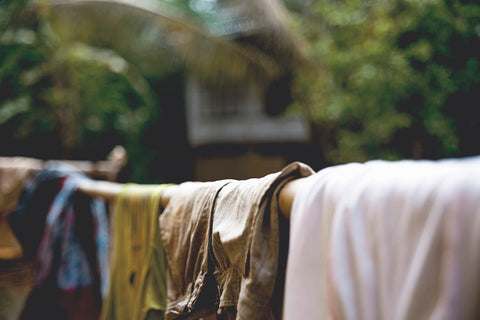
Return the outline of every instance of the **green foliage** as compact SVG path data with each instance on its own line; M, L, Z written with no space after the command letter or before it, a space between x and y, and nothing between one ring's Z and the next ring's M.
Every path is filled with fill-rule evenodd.
M480 57L480 6L477 1L433 0L416 1L410 0L369 1L353 0L333 1L319 0L310 2L303 6L292 0L291 5L297 12L297 22L311 46L309 53L312 64L298 71L295 91L298 110L307 110L308 114L317 124L322 135L320 146L329 164L380 158L393 159L406 158L435 158L470 155L480 153L480 147L473 138L480 135L480 124L474 115L478 107L480 83L479 61Z
M217 80L228 77L238 79L262 74L265 79L293 66L292 40L278 41L283 35L290 35L284 29L230 42L219 35L232 29L242 17L224 9L235 3L204 0L150 0L160 5L154 10L145 2L129 5L125 2L67 1L42 11L50 1L43 1L43 6L21 10L29 1L0 1L0 151L2 155L22 155L46 158L103 159L115 144L122 144L127 148L132 173L130 181L145 182L180 181L181 177L164 169L179 163L188 168L189 149L186 142L182 98L183 64L205 78ZM325 158L325 165L370 159L435 158L480 154L476 137L480 136L480 119L476 116L480 98L480 5L474 0L285 0L294 14L292 23L298 27L309 45L306 53L309 62L296 70L293 111L304 112L316 124L318 145ZM251 1L258 8L249 12L255 20L264 8L271 8L270 20L277 13L269 0L262 4Z
M145 127L159 116L160 109L147 80L132 65L112 51L74 42L64 43L47 23L37 20L35 24L24 22L20 19L9 25L0 36L0 137L0 148L3 155L21 155L47 159L56 158L70 158L96 160L103 160L115 145L120 144L127 148L130 161L139 165L132 168L132 181L148 181L147 172L141 165L148 161L151 151L137 146Z
M289 62L296 51L291 44L294 40L285 29L276 2L264 2L265 6L259 6L256 1L246 2L204 0L80 1L21 0L14 3L2 1L0 11L0 128L0 151L2 155L21 155L45 158L103 159L115 144L123 144L129 153L131 176L129 180L138 182L179 181L184 171L188 175L191 156L186 137L183 95L183 72L186 68L204 81L218 85L253 79L267 83L290 68ZM260 21L262 26L271 26L264 32L259 32L255 22L260 14L269 19ZM168 167L183 168L173 176ZM162 155L167 151L171 155L168 162ZM241 35L241 40L231 40Z

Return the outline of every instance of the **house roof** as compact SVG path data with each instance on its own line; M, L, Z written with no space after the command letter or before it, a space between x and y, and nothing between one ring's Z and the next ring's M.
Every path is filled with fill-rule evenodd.
M287 12L282 3L276 0L247 0L237 1L215 0L165 1L155 0L43 0L33 4L30 8L43 9L44 17L54 24L60 25L61 35L65 40L83 41L95 46L105 46L118 52L140 68L147 74L160 74L179 64L183 64L200 74L216 79L223 77L234 79L254 75L260 77L273 77L286 71L301 54L300 38L292 32L288 25Z

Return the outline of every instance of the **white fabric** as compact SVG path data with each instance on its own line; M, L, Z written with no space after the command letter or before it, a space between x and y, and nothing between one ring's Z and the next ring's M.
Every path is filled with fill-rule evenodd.
M320 171L308 178L296 194L291 214L291 230L284 302L284 319L399 319L480 319L480 156L471 158L430 161L373 161L335 166Z

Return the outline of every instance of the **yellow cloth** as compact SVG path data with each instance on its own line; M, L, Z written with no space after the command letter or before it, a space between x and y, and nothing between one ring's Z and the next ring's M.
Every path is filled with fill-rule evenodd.
M109 291L103 306L101 320L163 319L166 306L166 261L164 248L160 238L158 221L160 197L168 185L143 185L127 184L116 199L113 215L113 246L110 285Z

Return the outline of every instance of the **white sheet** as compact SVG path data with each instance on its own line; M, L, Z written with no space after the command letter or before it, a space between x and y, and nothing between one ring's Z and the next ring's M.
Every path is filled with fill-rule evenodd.
M480 319L480 156L471 158L430 161L373 161L335 166L320 171L308 178L295 196L291 216L291 230L284 303L284 319Z

